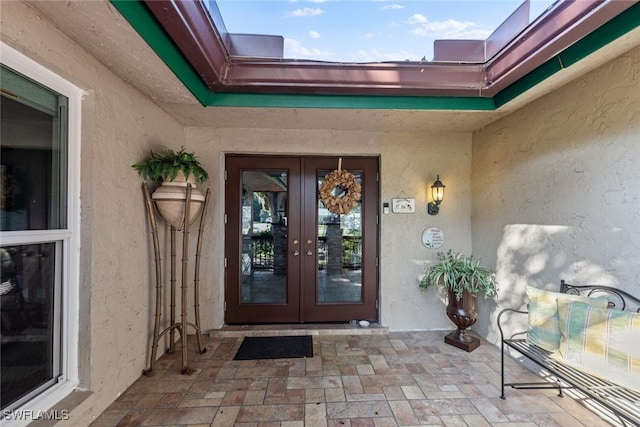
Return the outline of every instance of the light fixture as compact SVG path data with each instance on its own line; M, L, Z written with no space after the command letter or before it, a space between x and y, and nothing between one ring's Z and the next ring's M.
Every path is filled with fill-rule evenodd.
M440 180L437 174L437 179L431 187L431 190L433 202L428 202L428 214L433 215L437 215L439 211L439 206L442 201L444 197L444 190L445 186Z

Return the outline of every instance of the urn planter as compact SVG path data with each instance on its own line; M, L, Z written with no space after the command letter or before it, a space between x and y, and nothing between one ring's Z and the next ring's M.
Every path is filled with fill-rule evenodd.
M192 175L187 180L181 172L180 172L173 181L166 180L153 192L152 197L162 218L178 230L183 230L185 226L185 213L187 190L187 186L191 186L191 190L189 210L189 217L188 224L192 223L198 215L204 202L205 198L201 191L195 186L195 180Z
M178 152L168 148L161 152L155 152L151 151L148 157L132 166L140 175L143 179L153 181L162 181L161 185L156 190L151 197L161 217L178 230L183 230L186 224L191 224L199 214L206 197L195 185L196 181L200 183L205 182L208 178L208 173L203 168L193 153L188 152L182 147ZM189 200L189 217L185 222L186 199L189 186L191 190Z
M445 337L445 342L468 352L472 351L480 345L480 340L469 333L467 329L474 325L478 316L476 309L477 294L486 297L494 295L497 288L495 273L471 257L449 250L445 253L438 251L438 261L426 269L419 285L421 289L428 289L433 286L447 291L448 301L446 313L450 320L456 325L457 329Z
M477 321L476 300L476 296L471 294L467 290L463 291L461 298L457 299L455 294L450 288L448 291L448 304L446 309L446 313L449 319L456 325L457 329L445 337L446 343L469 352L475 350L480 344L480 340L476 337L472 336L467 329L474 325Z

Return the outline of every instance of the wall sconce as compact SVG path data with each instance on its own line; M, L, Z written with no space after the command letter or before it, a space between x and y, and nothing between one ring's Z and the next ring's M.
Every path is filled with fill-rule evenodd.
M439 211L439 206L442 201L444 197L444 190L445 186L440 180L438 174L437 179L431 187L431 190L433 201L428 203L428 214L433 215L437 215Z

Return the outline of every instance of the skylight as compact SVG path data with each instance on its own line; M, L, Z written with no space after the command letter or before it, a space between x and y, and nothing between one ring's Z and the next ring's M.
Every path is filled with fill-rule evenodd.
M209 9L217 7L228 32L232 34L252 34L282 36L283 46L282 58L289 59L352 63L419 61L430 61L434 59L434 40L485 40L522 5L523 0L363 0L351 1L329 0L218 0L204 2ZM553 4L555 0L531 0L529 18L530 23Z
M149 43L173 61L172 66L188 81L201 103L214 105L221 97L217 95L225 92L235 99L247 94L316 95L297 99L307 106L317 106L322 95L326 105L334 105L335 96L380 96L413 98L411 103L399 98L395 101L404 108L411 108L416 97L423 97L419 104L426 102L442 108L441 102L486 98L476 108L485 109L538 83L540 79L570 67L594 49L636 27L639 1L599 0L558 0L530 23L530 2L525 0L515 11L506 10L507 19L495 28L486 39L440 39L435 37L455 37L448 34L433 34L433 61L427 57L430 43L419 44L421 58L396 61L354 62L288 58L285 52L285 38L297 39L287 35L284 23L268 33L258 28L247 33L237 33L229 30L215 1L205 8L205 0L140 0L143 4L122 0L117 3L122 10L138 14L150 13L142 28ZM276 19L251 8L251 3L245 2L243 12L246 17L264 16L264 22ZM338 22L332 32L339 35L356 26ZM369 1L343 3L353 8L385 3ZM455 11L462 6L461 2L453 0L447 2ZM343 40L355 39L356 35L342 35ZM480 0L468 4L491 4ZM356 9L341 14L352 16ZM451 18L439 19L435 22L446 22ZM496 2L511 5L510 0ZM415 2L415 6L433 2ZM279 97L277 103L290 98ZM339 49L327 47L319 50ZM359 21L352 17L350 23Z

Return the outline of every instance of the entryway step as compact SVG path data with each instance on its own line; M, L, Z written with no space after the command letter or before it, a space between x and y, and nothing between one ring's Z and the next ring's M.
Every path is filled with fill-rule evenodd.
M371 324L367 327L362 327L349 323L344 324L285 324L263 325L226 325L219 329L210 330L207 334L211 337L228 337L251 336L275 336L298 335L365 335L384 334L388 333L389 328L375 323Z

